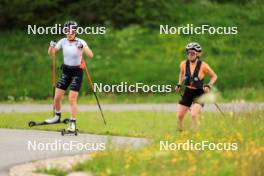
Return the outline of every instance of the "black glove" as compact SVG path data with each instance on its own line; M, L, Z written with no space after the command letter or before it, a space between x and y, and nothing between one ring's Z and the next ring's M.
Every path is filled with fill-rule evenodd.
M213 87L209 84L205 84L205 85L202 86L204 87L208 87L210 89Z
M181 84L177 84L175 88L176 92L180 92L181 90L182 85Z

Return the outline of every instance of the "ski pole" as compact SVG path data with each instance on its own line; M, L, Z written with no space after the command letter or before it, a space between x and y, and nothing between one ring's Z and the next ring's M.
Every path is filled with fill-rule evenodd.
M106 126L106 120L105 120L103 112L98 98L96 92L95 93L94 88L92 80L87 67L85 62L84 59L82 59L84 63L84 67L88 80L89 83L92 89L92 91L96 99L97 103L98 106L101 113L101 116L104 123Z
M217 103L214 103L214 104L219 111L223 116L225 116L223 112Z
M55 93L56 79L56 56L52 54L51 56L52 62L52 88L53 90L52 97L54 100ZM53 116L55 113L55 107L53 102Z

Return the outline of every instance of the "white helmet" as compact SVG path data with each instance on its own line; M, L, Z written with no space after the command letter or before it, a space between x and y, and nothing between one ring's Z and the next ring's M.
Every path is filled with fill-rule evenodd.
M202 47L197 43L196 42L192 42L188 44L187 43L186 50L186 51L191 50L195 50L197 52L201 52L202 51Z
M78 26L77 22L73 21L66 21L64 24L64 28L69 29L77 30Z

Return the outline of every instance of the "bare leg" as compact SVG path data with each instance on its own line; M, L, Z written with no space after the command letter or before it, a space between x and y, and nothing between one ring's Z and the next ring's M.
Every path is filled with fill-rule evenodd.
M70 110L71 114L71 118L74 118L74 120L77 116L77 104L78 92L74 91L70 91L69 94L69 98L70 108L71 108Z
M61 115L61 99L63 98L65 91L61 89L57 88L56 87L54 99L54 103L55 113L53 117L45 120L46 123L55 123L59 121L60 121Z
M182 125L184 117L186 112L188 111L189 107L179 104L178 103L177 110L177 115L178 119L177 124L179 130L182 130L183 128L183 123Z
M56 111L61 111L61 100L63 97L65 93L65 91L61 89L57 88L56 88L55 92L54 101L54 106Z
M199 114L202 108L202 106L200 104L196 103L194 103L191 108L191 112L192 124L192 128L195 132L198 128L198 120Z

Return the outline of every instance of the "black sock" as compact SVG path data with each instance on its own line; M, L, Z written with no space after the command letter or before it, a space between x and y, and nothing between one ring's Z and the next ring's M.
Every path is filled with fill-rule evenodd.
M61 117L61 113L59 112L60 113L55 112L55 115Z

